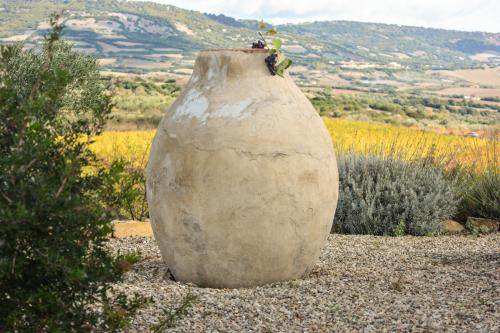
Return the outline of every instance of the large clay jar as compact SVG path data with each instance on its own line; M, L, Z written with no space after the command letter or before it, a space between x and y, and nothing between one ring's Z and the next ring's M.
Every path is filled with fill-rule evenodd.
M284 78L270 75L264 61L267 54L264 50L237 49L233 50L202 50L195 62L193 74L182 93L168 110L158 128L151 150L147 173L147 196L154 235L164 260L176 279L206 287L231 288L254 286L301 277L308 273L317 260L330 232L338 196L338 171L330 137L316 111L287 74Z

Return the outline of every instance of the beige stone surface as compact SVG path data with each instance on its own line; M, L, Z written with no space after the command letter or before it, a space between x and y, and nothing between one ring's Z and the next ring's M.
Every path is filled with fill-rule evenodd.
M122 238L136 236L149 237L153 236L153 234L150 222L126 221L113 221L113 238Z
M466 225L470 231L476 231L482 233L488 233L497 232L499 228L499 222L495 220L491 219L482 218L474 217L468 217L467 220Z
M308 273L316 261L331 229L338 196L338 172L330 137L319 116L307 99L287 75L283 78L270 75L264 62L267 53L238 50L205 50L197 58L192 76L186 88L166 113L157 131L151 150L147 173L147 194L153 230L163 258L177 280L191 282L201 286L230 288L261 285L300 277Z
M465 228L462 224L456 221L452 220L447 220L445 225L445 229L446 233L451 234L460 233L464 232Z

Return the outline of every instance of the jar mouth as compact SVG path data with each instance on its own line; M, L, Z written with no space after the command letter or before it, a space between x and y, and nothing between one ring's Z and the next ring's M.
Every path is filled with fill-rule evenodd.
M199 52L235 52L254 53L265 53L270 52L266 49L250 48L211 48L207 49L204 49Z

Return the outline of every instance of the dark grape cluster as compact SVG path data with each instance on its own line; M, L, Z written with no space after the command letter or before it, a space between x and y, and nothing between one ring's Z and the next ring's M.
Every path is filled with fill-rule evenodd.
M264 42L261 40L259 40L257 41L252 44L252 48L255 49L263 49L265 46Z
M265 58L265 62L268 68L271 75L276 75L276 74L277 66L276 68L278 57L276 53L274 53Z

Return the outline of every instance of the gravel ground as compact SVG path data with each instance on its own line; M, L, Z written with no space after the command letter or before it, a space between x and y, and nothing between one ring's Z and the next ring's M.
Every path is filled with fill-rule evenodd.
M160 256L159 251L153 239L140 237L112 240L112 247L122 251L139 250L145 259L133 266L117 289L152 297L154 301L139 311L127 331L144 332L166 317L162 309L175 309L183 297L189 292L197 298L194 304L166 331L181 332L298 332L361 331L366 332L397 331L428 332L439 331L500 332L500 234L495 234L476 238L461 236L417 237L390 237L331 235L319 261L311 274L303 279L246 289L210 289L173 281Z

